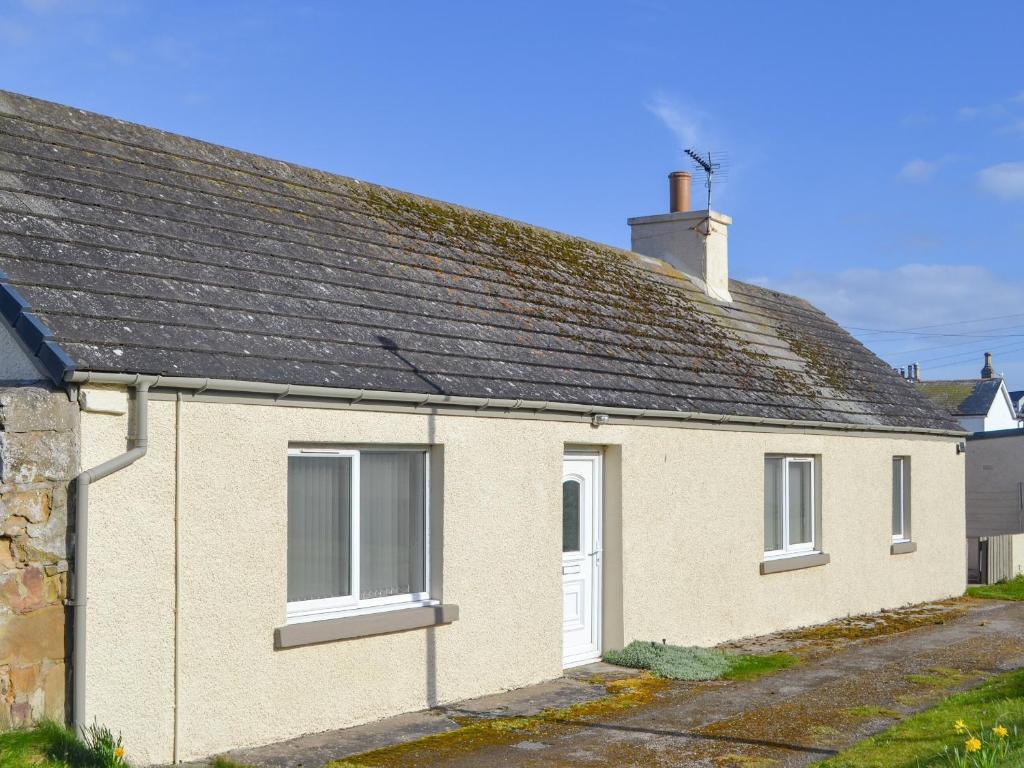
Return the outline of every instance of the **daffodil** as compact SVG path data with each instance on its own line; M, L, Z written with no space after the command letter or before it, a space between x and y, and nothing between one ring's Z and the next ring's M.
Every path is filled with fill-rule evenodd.
M1005 738L1008 734L1008 730L1004 726L998 725L992 728L993 733L1000 739Z
M967 727L965 723L962 719L958 719L954 724L954 729L957 734L962 733L966 731Z
M114 754L117 759L123 758L125 751L123 747L119 746L114 749Z
M965 748L966 752L971 753L981 750L982 746L982 742L977 737L973 737L965 741Z

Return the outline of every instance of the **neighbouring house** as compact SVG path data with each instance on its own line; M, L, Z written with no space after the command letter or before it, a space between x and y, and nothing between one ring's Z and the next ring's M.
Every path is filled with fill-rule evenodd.
M973 433L1019 428L1018 409L1007 388L1003 377L994 373L991 353L985 353L985 359L980 378L956 380L930 380L912 379L918 388L930 399L957 419L965 431Z
M3 92L0 97L0 357L7 382L0 396L3 524L0 554L0 711L20 724L59 710L64 693L53 676L70 668L67 695L76 724L104 723L122 733L134 764L169 762L339 727L553 678L635 638L704 645L963 592L964 471L960 425L822 313L803 300L728 278L728 215L688 210L689 175L672 174L670 212L631 219L633 251L625 251L464 208ZM72 575L66 618L60 614L69 557Z
M1009 394L1012 405L1019 424L1024 423L1024 390L1017 390L1009 392Z
M993 583L1013 577L1024 569L1024 516L1024 463L1021 459L1024 433L1020 428L1018 399L1007 389L1003 376L997 376L993 367L991 353L986 352L980 378L960 380L920 380L917 365L911 367L911 379L922 393L957 419L965 431L970 432L966 462L966 497L967 578L970 583Z

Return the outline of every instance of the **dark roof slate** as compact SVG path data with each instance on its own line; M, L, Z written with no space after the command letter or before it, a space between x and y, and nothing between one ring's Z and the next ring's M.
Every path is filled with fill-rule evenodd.
M990 379L936 380L916 382L921 392L939 406L954 416L978 416L988 414L995 399L999 394L1002 378L988 378Z
M733 305L714 304L683 275L620 250L471 210L14 94L0 92L0 267L54 336L48 351L75 369L530 400L912 428L958 429L958 425L824 314L800 299L732 280Z

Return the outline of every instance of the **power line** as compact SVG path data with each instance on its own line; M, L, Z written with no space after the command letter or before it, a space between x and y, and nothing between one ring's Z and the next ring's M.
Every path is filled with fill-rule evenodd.
M967 338L986 339L1013 338L1024 338L1024 333L1016 334L977 334L924 332L900 330L894 330L874 329L852 326L847 326L848 330L874 333L895 334L906 336L917 337ZM1008 328L998 330L1008 330L1020 326L1012 326Z
M1024 313L1014 313L1005 315L971 319L971 320L952 321L947 323L943 323L912 327L900 330L866 329L860 329L865 330L885 333L902 332L909 332L917 330L921 330L946 327L954 325L958 325L1019 317L1024 317Z

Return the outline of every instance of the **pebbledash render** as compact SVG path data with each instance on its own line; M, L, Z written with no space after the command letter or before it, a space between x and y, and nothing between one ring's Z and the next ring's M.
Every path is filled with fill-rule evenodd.
M78 726L100 722L122 733L132 763L165 763L344 726L553 678L635 638L702 645L960 593L964 584L964 469L959 426L821 312L799 299L728 278L728 215L688 209L689 177L673 173L671 211L630 220L633 250L624 251L466 209L8 93L0 93L0 427L0 718L15 725L63 713Z

